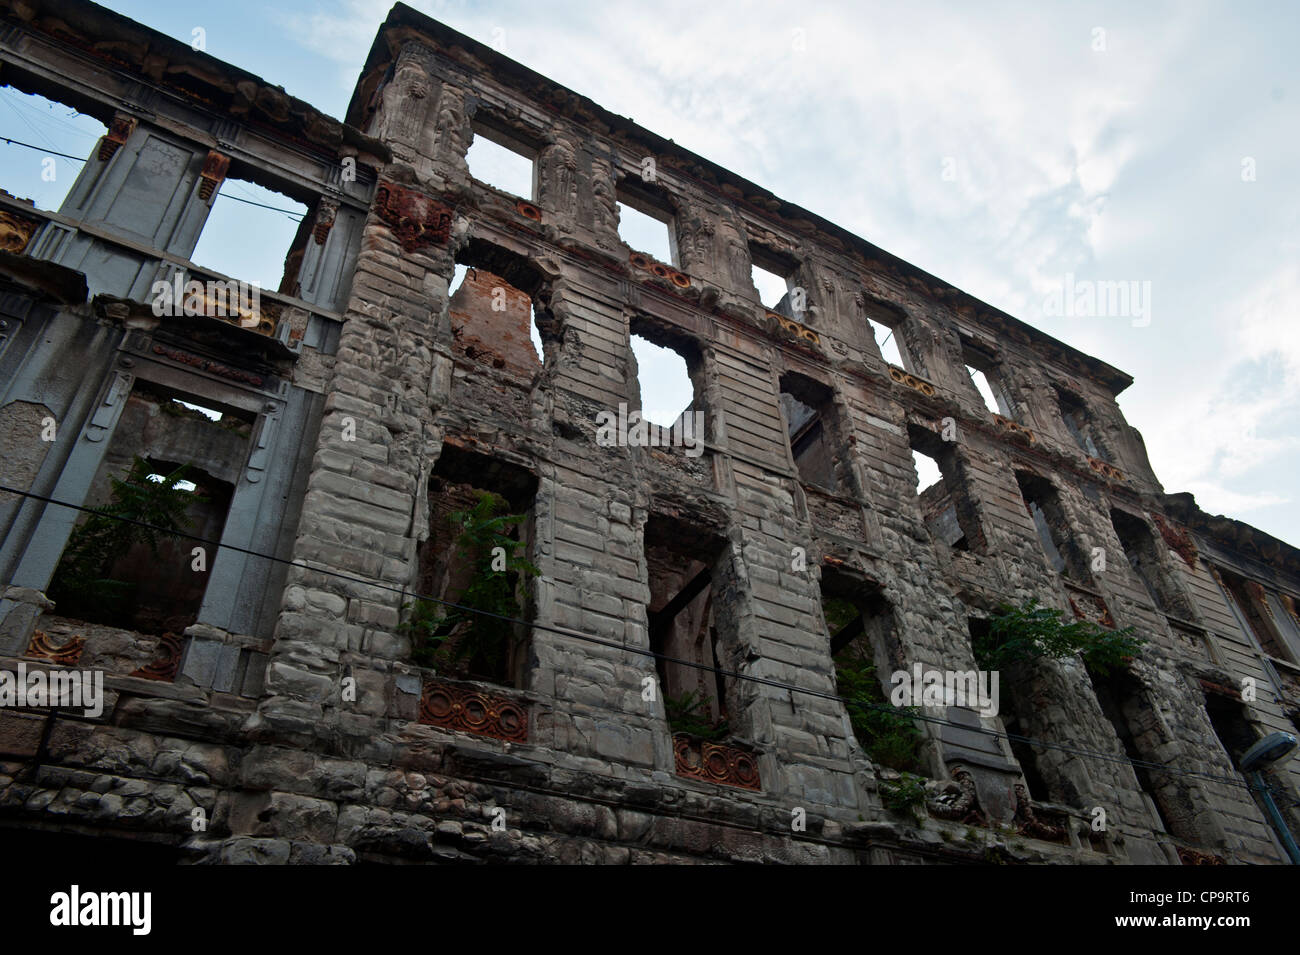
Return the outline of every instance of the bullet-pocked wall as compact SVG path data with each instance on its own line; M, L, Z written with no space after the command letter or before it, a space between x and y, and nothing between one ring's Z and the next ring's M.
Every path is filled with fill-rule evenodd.
M116 671L112 717L63 726L33 783L0 783L0 822L21 826L43 818L42 789L83 807L67 766L113 777L109 794L164 771L172 747L203 782L180 797L152 781L130 820L103 807L85 825L171 841L192 857L225 861L949 861L1280 862L1286 855L1236 765L1246 738L1295 727L1300 671L1285 658L1300 590L1295 549L1254 539L1258 557L1206 560L1196 508L1165 496L1115 398L1131 379L399 3L381 26L342 124L259 81L86 3L58 2L7 11L3 79L93 103L111 130L59 215L1 201L7 214L35 221L23 268L2 262L24 318L0 359L16 371L1 408L33 493L84 503L125 408L179 400L223 414L184 433L211 428L233 496L216 551L197 621L173 639L61 618L45 590L77 518L34 499L4 499L5 653L62 666L78 640ZM203 273L186 258L206 217L205 181L239 172L284 190L311 210L286 256L286 280L258 315L158 322L148 305L155 278ZM888 706L896 672L972 673L992 617L1030 600L1108 629L1132 626L1148 643L1114 675L1071 657L1022 661L1003 669L1001 707L944 699L919 722ZM170 85L137 65L106 78L92 42L69 61L53 19L75 9L106 36L158 42L176 59ZM686 364L691 402L678 423L639 420L654 386L630 348L634 335L675 352ZM475 140L507 148L522 165L516 195L476 178ZM668 229L668 262L623 242L622 208L645 213ZM4 774L27 767L33 719L6 715ZM142 186L131 176L145 152L175 150L174 177ZM53 385L43 369L76 353L95 373ZM98 755L110 739L156 755L106 769ZM787 284L770 309L754 284L755 266ZM61 423L52 448L32 443L47 412ZM1295 794L1294 761L1270 773L1277 792ZM930 457L942 480L922 487L913 453ZM187 827L192 807L208 814L204 833Z

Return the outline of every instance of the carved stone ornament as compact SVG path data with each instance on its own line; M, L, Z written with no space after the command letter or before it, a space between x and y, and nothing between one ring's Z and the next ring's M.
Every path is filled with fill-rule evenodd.
M138 124L136 119L121 113L116 113L112 118L109 129L101 141L97 159L102 162L106 162L112 158L120 147L126 142Z
M200 181L199 196L204 202L209 199L224 180L227 174L231 158L215 151L209 151L200 172Z
M410 253L429 246L445 244L449 240L453 209L420 192L389 182L381 182L376 191L374 208L378 216L389 225L404 251Z
M165 633L160 639L157 651L158 657L152 662L132 672L129 676L168 682L174 681L179 667L182 651L182 639L171 633Z
M753 790L761 790L757 760L754 754L737 746L712 742L696 738L684 733L673 734L676 775L684 777Z
M457 684L445 680L427 679L424 684L419 710L419 722L459 730L513 742L526 742L528 737L528 713L527 704L505 696L488 693L474 686Z
M317 245L323 245L335 221L339 206L337 202L323 197L318 204L315 220L312 232L313 238Z
M35 630L25 653L28 657L47 659L57 664L71 666L79 661L85 646L85 636L73 636L61 646L54 646L45 632L40 630Z
M22 253L30 242L32 237L39 226L39 222L19 215L9 210L0 210L0 250L15 254Z

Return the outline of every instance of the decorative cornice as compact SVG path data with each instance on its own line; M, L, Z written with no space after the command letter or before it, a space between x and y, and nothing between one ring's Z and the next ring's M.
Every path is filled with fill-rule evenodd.
M890 364L887 369L892 380L911 388L929 397L933 397L937 390L933 384L896 366Z
M1213 516L1198 508L1192 493L1183 492L1164 496L1165 512L1184 525L1193 533L1222 547L1225 551L1234 552L1262 561L1286 574L1300 576L1300 550L1246 523L1221 515Z

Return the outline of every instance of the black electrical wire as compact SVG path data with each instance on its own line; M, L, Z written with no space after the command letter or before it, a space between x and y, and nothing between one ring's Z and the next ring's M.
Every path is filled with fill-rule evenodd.
M301 221L303 214L295 210L289 210L280 208L239 197L226 192L218 192L218 197L226 198L254 206L285 214L296 221ZM59 152L5 137L0 137L0 141L9 144L25 147L51 155L84 163L86 158Z
M224 198L254 206L282 213L295 221L301 222L303 214L293 210L283 209L243 198L226 192L218 192L218 198Z
M82 157L66 154L27 143L5 137L0 137L0 140L8 144L21 146L42 152L46 154L68 159L84 163L86 160Z

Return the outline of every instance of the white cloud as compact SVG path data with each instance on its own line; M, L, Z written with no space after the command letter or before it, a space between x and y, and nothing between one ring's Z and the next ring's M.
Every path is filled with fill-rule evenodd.
M336 77L352 89L377 32L392 4L385 0L342 0L337 11L318 8L309 13L271 10L271 15L278 21L286 36L305 49L312 51L345 68Z
M1239 493L1216 484L1194 481L1186 485L1186 490L1192 492L1196 499L1199 507L1209 514L1223 514L1235 517L1270 507L1291 502L1292 498L1267 492L1256 494Z
M511 58L860 235L945 280L1136 376L1123 408L1145 437L1155 471L1170 490L1200 489L1208 506L1253 511L1275 532L1300 540L1300 517L1284 509L1292 482L1280 476L1299 465L1300 266L1295 230L1300 181L1282 171L1300 167L1300 98L1286 13L1195 4L1141 6L1102 3L1087 8L919 3L858 7L809 1L794 8L769 0L737 7L671 1L651 6L417 4L423 10L483 42L500 39ZM343 0L332 7L297 15L291 37L337 64L349 88L390 0ZM1069 271L1083 279L1151 281L1153 324L1141 329L1122 319L1049 319L1042 314L1042 299ZM1243 185L1238 172L1244 154L1258 158L1259 182ZM1106 29L1106 51L1091 49L1095 26ZM944 178L946 157L957 176Z

